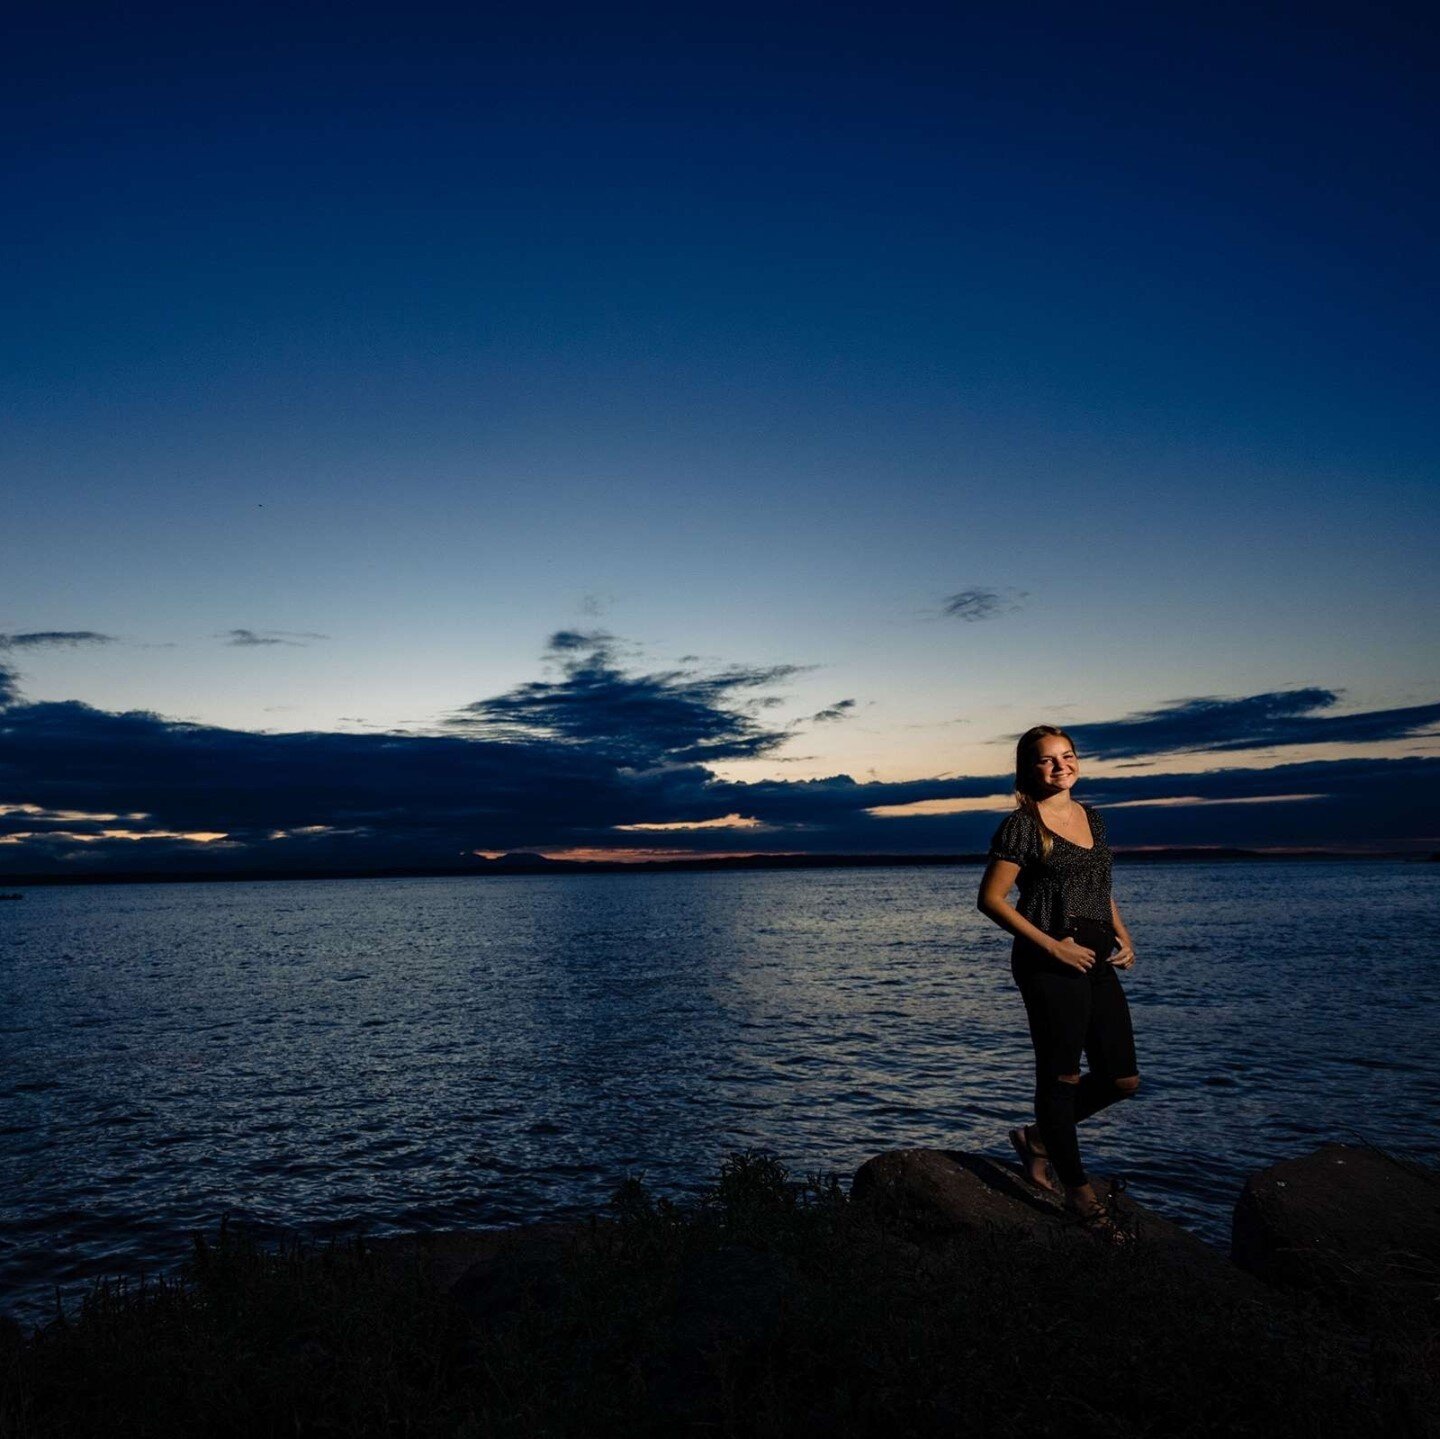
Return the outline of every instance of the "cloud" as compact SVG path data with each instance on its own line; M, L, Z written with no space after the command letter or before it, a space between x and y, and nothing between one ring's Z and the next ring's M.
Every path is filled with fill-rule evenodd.
M618 641L615 636L604 630L587 631L561 630L553 633L548 641L547 650L552 655L571 653L589 653L596 656L613 657Z
M1025 591L1009 590L999 591L987 588L976 587L959 591L942 601L941 612L943 616L962 620L968 623L982 622L1018 610L1027 596Z
M0 650L51 647L76 647L88 645L107 645L119 642L116 637L93 631L40 631L19 633L0 634Z
M983 850L1004 806L1012 777L1002 773L885 782L846 775L748 783L720 778L706 760L772 752L791 730L770 729L755 717L766 686L795 674L797 666L630 672L616 662L610 637L567 633L550 646L555 676L469 706L446 733L254 732L179 722L143 711L116 714L75 702L28 702L16 692L12 673L0 670L0 870L12 874L61 870L273 868L279 870L457 865L477 851L605 851L645 833L654 846L689 852L737 848L822 852L958 852ZM1108 811L1112 840L1121 845L1174 844L1437 847L1427 798L1440 780L1440 759L1411 756L1174 773L1145 769L1084 778L1082 795Z
M18 687L16 672L6 666L0 665L0 710L19 700L20 694Z
M857 702L852 698L846 698L810 716L810 721L814 723L824 723L838 721L849 717Z
M1235 698L1207 697L1179 700L1157 710L1142 712L1112 722L1071 726L1077 743L1085 754L1100 758L1125 758L1181 752L1223 752L1255 748L1296 745L1383 742L1429 732L1440 722L1440 703L1336 716L1320 713L1338 703L1341 693L1323 688L1304 688Z
M800 666L730 667L708 674L689 667L646 674L627 673L618 666L615 637L603 631L585 632L566 630L551 635L547 655L559 668L559 678L522 684L504 694L465 706L448 723L458 732L506 743L538 743L572 747L634 769L759 757L778 749L788 737L787 731L762 724L755 712L779 701L760 692L802 671Z
M228 645L244 647L269 646L285 646L302 647L310 642L327 640L328 636L312 632L293 632L274 630L259 632L243 628L234 628L217 636L224 639Z

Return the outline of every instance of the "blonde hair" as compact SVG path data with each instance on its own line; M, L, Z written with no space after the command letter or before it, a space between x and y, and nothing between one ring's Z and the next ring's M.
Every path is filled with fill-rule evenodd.
M1026 731L1017 741L1015 767L1015 796L1017 808L1029 812L1039 831L1042 857L1048 860L1053 849L1053 836L1040 818L1037 801L1032 791L1033 779L1029 772L1035 750L1041 739L1048 737L1061 737L1074 751L1075 745L1071 736L1061 728L1049 725L1038 725Z

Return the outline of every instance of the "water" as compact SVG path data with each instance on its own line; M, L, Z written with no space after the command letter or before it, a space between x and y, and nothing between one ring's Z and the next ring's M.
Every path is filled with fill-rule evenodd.
M515 877L36 889L0 914L0 1308L31 1319L96 1276L166 1268L227 1211L264 1233L415 1230L494 1225L593 1211L629 1173L672 1195L693 1194L736 1147L771 1147L795 1169L851 1173L868 1155L897 1146L965 1147L1009 1156L1003 1135L1029 1111L1030 1057L1021 1004L1008 975L1008 939L972 909L979 869L941 869ZM1140 1200L1222 1244L1245 1173L1327 1139L1362 1136L1432 1161L1439 1152L1440 1059L1431 990L1440 865L1276 862L1120 867L1116 890L1141 952L1128 986L1145 1077L1141 1099L1086 1124L1081 1137L1093 1170L1125 1173Z

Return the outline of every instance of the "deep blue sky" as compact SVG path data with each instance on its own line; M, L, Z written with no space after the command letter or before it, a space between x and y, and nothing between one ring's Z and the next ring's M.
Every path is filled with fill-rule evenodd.
M3 466L10 503L0 540L0 657L16 695L0 719L1 869L300 853L431 858L501 848L974 848L994 825L1010 735L1039 719L1061 719L1090 745L1091 773L1127 841L1440 847L1422 790L1436 757L1435 362L1435 20L1422 9L784 6L691 14L631 7L302 7L20 7L0 88ZM744 829L622 830L736 815ZM958 813L875 817L870 809L915 802ZM328 798L304 781L333 763ZM192 775L173 747L202 745Z

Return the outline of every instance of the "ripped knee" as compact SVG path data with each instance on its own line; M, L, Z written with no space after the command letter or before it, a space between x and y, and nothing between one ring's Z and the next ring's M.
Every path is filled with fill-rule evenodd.
M1134 1095L1140 1085L1140 1077L1136 1075L1119 1078L1113 1080L1113 1085L1122 1098Z
M1069 1085L1078 1085L1082 1076L1078 1073L1074 1074L1059 1074L1054 1077L1060 1082Z

